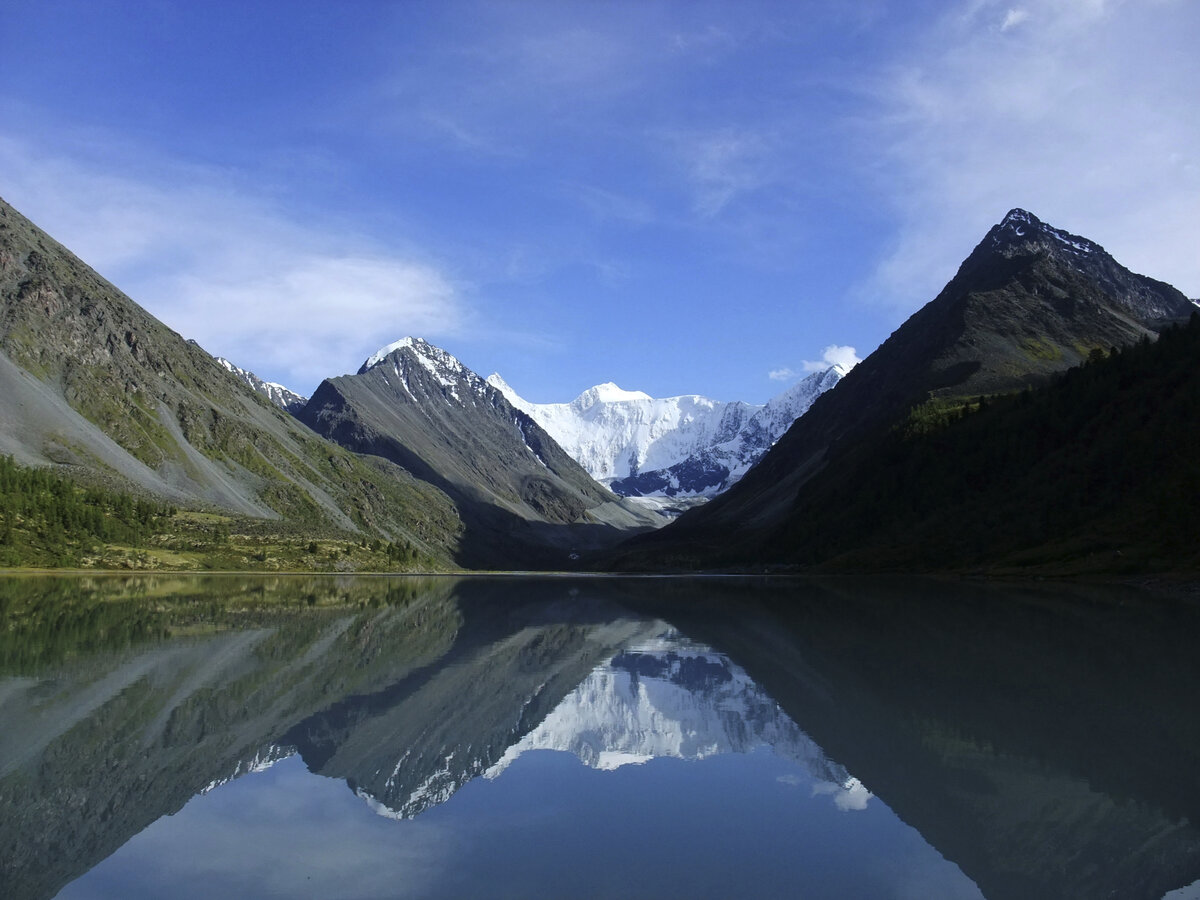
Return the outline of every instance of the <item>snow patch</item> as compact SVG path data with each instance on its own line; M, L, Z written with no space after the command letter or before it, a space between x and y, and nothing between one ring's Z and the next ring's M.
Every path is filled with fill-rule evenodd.
M362 370L368 370L377 365L394 352L398 350L414 346L416 339L409 337L405 337L381 348L369 357L363 365Z

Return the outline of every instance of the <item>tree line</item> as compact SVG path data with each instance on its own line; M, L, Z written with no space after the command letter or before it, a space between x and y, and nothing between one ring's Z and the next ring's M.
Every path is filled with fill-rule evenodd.
M21 466L8 455L0 459L0 565L69 565L75 563L92 543L116 543L137 547L162 529L162 523L177 512L172 505L122 493L82 487L48 469Z

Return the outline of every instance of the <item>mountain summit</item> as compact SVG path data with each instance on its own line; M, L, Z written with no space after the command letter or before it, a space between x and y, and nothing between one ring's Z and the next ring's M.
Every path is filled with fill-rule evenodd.
M447 497L380 459L362 459L322 440L264 397L245 376L165 326L6 203L0 200L0 452L28 465L56 465L83 482L161 498L184 507L274 520L324 533L373 534L408 542L435 559L445 559L458 527ZM422 534L413 526L419 516Z
M215 357L216 361L228 371L275 405L288 412L295 413L302 409L308 398L301 395L278 383L265 381L253 372L239 367L223 357Z
M387 458L452 497L466 527L460 562L471 567L518 568L550 564L566 566L574 549L614 542L631 531L659 524L651 515L624 502L594 481L532 418L512 406L502 393L446 351L419 338L406 337L374 352L355 374L325 380L298 416L311 429L353 451Z
M641 391L627 391L610 382L589 388L569 403L535 404L521 398L498 374L487 380L539 424L596 479L623 496L647 496L688 499L713 497L741 478L820 394L834 386L847 371L836 366L806 377L764 405L716 401L695 394L656 399Z
M1155 337L1168 324L1185 321L1197 306L1171 285L1130 272L1094 242L1053 227L1023 209L1013 209L985 235L940 294L912 316L832 390L818 398L809 411L734 488L649 539L661 554L661 544L694 542L693 548L728 543L733 534L738 544L748 549L787 520L804 514L794 506L799 488L823 470L829 460L898 425L912 409L931 400L952 404L958 400L1046 385L1053 376L1081 363L1094 351L1127 346Z

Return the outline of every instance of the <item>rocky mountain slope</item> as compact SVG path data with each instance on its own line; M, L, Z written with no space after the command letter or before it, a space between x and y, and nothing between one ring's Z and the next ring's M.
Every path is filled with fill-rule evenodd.
M655 565L672 553L685 565L704 565L727 553L732 538L739 548L732 555L763 563L762 544L784 526L811 513L796 504L799 490L833 460L893 428L923 403L958 408L965 399L1047 384L1053 376L1085 360L1091 354L1153 338L1165 325L1185 320L1197 307L1175 288L1125 269L1097 244L1045 224L1024 210L1013 210L985 236L940 294L915 314L810 409L736 487L647 540L642 560Z
M655 527L661 520L601 488L532 418L512 406L503 394L448 353L419 339L405 338L379 350L353 375L325 380L298 416L316 432L351 450L391 460L452 498L466 527L458 561L467 566L507 568L571 565L572 554L616 542L635 530Z
M1200 313L1186 326L1171 326L1158 339L1094 358L1043 389L993 399L964 411L918 409L905 427L866 441L831 460L824 472L799 489L796 515L760 548L763 554L780 561L860 569L1034 567L1057 574L1200 569L1200 552L1191 537L1200 531L1200 512L1193 501L1200 489L1200 464L1188 448L1200 446Z
M713 497L737 481L813 403L817 397L836 384L847 370L834 366L803 379L763 405L716 401L695 394L655 400L642 392L623 391L612 382L594 386L569 403L537 404L524 400L496 373L487 381L503 392L509 401L537 421L591 476L622 496Z
M62 466L82 480L153 495L178 504L285 522L288 527L374 533L411 542L433 558L448 559L460 525L447 497L390 462L360 458L320 438L250 388L197 345L163 325L6 203L0 202L0 451L25 464Z

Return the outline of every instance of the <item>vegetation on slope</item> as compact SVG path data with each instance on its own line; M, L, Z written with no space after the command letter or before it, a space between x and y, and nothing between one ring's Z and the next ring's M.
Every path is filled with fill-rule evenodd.
M1168 329L1155 344L1147 340L1126 349L1094 352L1088 362L1065 373L1049 387L1006 396L918 406L901 426L841 454L799 492L787 524L773 534L758 558L772 561L860 568L935 569L983 566L1046 566L1058 569L1120 572L1198 566L1200 555L1193 538L1200 530L1200 375L1200 316L1194 315L1187 326Z
M196 344L169 329L0 199L0 392L0 402L16 397L0 418L0 444L24 462L64 464L75 477L99 487L147 494L182 507L219 510L231 515L284 521L282 528L313 533L366 533L367 539L410 544L448 566L463 527L449 498L400 467L376 458L363 458L323 440L247 386Z
M1176 288L1128 271L1092 242L1045 225L1023 210L1014 210L981 241L939 295L914 314L832 390L821 396L742 480L709 503L680 517L673 525L641 541L647 551L654 545L665 553L706 541L721 549L729 535L756 533L754 541L771 530L787 527L802 487L837 455L872 441L904 419L912 407L933 397L948 400L1044 387L1063 371L1085 362L1093 351L1130 346L1176 322L1186 322L1195 306Z
M125 493L83 487L51 470L22 467L8 457L0 457L0 567L66 567L114 569L360 571L431 571L446 566L406 540L394 541L336 531L303 529L275 521L191 511Z

